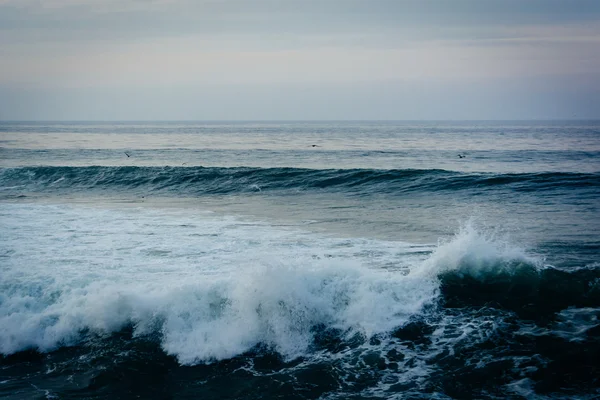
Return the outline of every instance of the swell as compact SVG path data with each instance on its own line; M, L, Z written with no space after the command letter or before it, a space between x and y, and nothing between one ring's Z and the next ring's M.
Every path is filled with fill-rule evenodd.
M540 269L532 265L524 263L512 265L512 270L497 271L478 276L463 273L459 270L445 273L440 275L444 306L451 308L476 307L490 307L508 310L513 312L521 318L545 322L552 320L557 312L571 307L582 308L598 307L600 303L600 270L592 267L563 270L552 267L548 267Z
M397 169L387 170L365 169L314 169L292 168L250 168L244 167L228 168L206 167L103 167L99 166L81 167L68 167L38 166L36 167L8 168L0 169L0 187L4 195L27 192L94 190L123 190L145 192L203 194L222 194L284 190L302 191L319 190L346 191L356 193L398 193L473 190L480 191L497 188L520 192L541 191L554 191L566 189L600 189L600 173L580 173L558 172L506 174L486 173L465 173L436 169Z

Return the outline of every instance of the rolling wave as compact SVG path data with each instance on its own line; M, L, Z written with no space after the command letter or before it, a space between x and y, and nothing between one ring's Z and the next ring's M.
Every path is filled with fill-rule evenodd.
M313 169L291 168L252 168L244 167L228 168L206 167L103 167L99 166L81 167L68 167L38 166L36 167L8 168L0 169L0 188L4 193L77 191L86 190L123 190L143 192L202 194L223 194L286 190L299 191L324 190L357 193L394 193L442 191L481 190L502 188L510 191L525 192L553 191L567 188L600 189L600 173L581 173L559 172L506 174L484 173L466 173L436 169L402 169L386 170L364 169Z

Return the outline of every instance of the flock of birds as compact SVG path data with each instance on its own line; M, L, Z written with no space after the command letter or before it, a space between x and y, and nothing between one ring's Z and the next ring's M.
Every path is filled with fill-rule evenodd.
M464 154L460 154L459 152L458 157L461 159L466 158L466 155ZM131 156L129 153L125 152L123 153L128 157L126 158L130 158ZM314 148L317 147L321 147L321 146L314 144L313 144L310 146ZM185 165L188 163L184 163L181 165Z

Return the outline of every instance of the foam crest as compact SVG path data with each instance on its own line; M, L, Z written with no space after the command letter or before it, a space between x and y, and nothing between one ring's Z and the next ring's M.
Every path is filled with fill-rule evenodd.
M478 228L474 220L470 218L451 239L440 242L434 252L423 264L421 268L414 270L416 274L437 275L453 272L470 276L477 279L481 279L495 274L514 273L523 267L537 267L542 265L542 260L526 253L524 249L510 242L507 238L497 234L493 231Z
M189 284L170 282L168 287L152 284L110 284L105 282L65 291L53 302L46 297L14 296L3 300L1 307L1 352L7 354L32 347L45 351L77 342L82 331L87 330L101 334L118 331L128 324L133 324L137 335L160 333L164 349L185 364L228 358L244 352L259 344L266 344L285 356L294 357L303 354L311 344L314 326L323 325L361 333L368 336L385 331L402 324L435 297L435 284L396 275L388 272L374 271L357 266L332 265L316 268L303 268L299 266L263 267L255 272Z
M359 239L334 239L315 234L207 214L190 216L189 210L154 211L146 209L107 210L103 209L26 204L8 206L1 215L4 234L3 253L10 255L4 265L0 305L0 353L9 354L29 348L49 351L61 346L77 344L90 334L110 334L131 325L136 336L150 335L160 341L163 349L185 365L226 359L243 353L258 345L266 345L289 359L309 352L317 329L331 328L347 334L367 337L392 331L423 311L425 306L436 302L440 294L440 275L451 271L476 277L536 262L519 249L478 230L469 222L450 240L441 244L429 255L423 253L423 247L404 243ZM390 265L402 265L404 270L390 269Z
M290 358L305 354L313 341L315 327L324 326L367 337L388 331L404 323L437 297L438 281L427 277L406 275L379 267L395 259L403 244L349 239L335 239L258 224L248 224L228 218L179 216L142 210L115 211L22 204L2 215L7 239L5 243L12 255L7 265L0 306L0 351L7 355L30 347L45 351L81 342L88 334L109 334L133 325L135 335L152 335L160 340L163 349L185 365L229 358L263 344ZM68 235L71 245L59 247L53 238ZM404 257L419 259L422 255L411 255L408 245ZM371 250L380 254L374 265Z
M367 336L386 331L407 321L410 316L419 312L423 305L433 299L435 286L425 287L424 283L408 279L398 279L389 273L375 272L356 266L334 266L312 269L292 267L264 268L259 272L230 281L216 291L210 290L199 297L197 287L183 292L167 314L163 328L165 350L178 356L181 362L188 363L203 360L227 358L243 352L258 344L266 344L287 357L295 357L304 354L312 342L315 326L325 326L358 332Z

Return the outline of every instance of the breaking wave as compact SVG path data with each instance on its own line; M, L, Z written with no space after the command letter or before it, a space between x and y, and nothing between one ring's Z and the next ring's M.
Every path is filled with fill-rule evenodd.
M560 311L570 305L593 307L600 305L599 288L600 274L595 267L569 272L544 267L541 260L506 242L480 232L469 224L453 238L424 254L404 243L329 239L306 233L282 231L268 225L248 226L233 221L206 218L195 220L196 227L171 237L161 223L175 224L175 220L140 211L128 222L125 216L83 209L45 208L33 205L13 206L15 219L5 218L6 233L5 252L13 254L4 269L0 303L0 352L5 355L29 349L48 351L80 343L91 335L107 335L132 326L134 337L156 337L165 352L176 356L181 364L206 363L238 356L258 346L266 346L289 360L310 353L324 332L336 332L344 340L357 336L365 339L397 333L419 318L446 308L497 304L510 310L532 312L524 316ZM11 224L16 225L19 213L27 216L32 211L28 207L38 207L38 218L18 231L43 232L44 226L68 232L72 224L94 224L116 242L91 244L88 237L73 237L70 247L46 250L61 253L47 256L42 251L38 260L19 259L18 237L10 238ZM148 247L138 250L133 232L144 236ZM381 268L391 262L403 264L403 268ZM114 265L114 258L130 261L127 265ZM150 223L156 238L143 231ZM24 271L19 267L28 261L33 267ZM90 259L98 260L94 266L87 265ZM378 259L373 261L372 252L378 253ZM86 253L78 264L81 250ZM113 252L109 258L104 251Z

